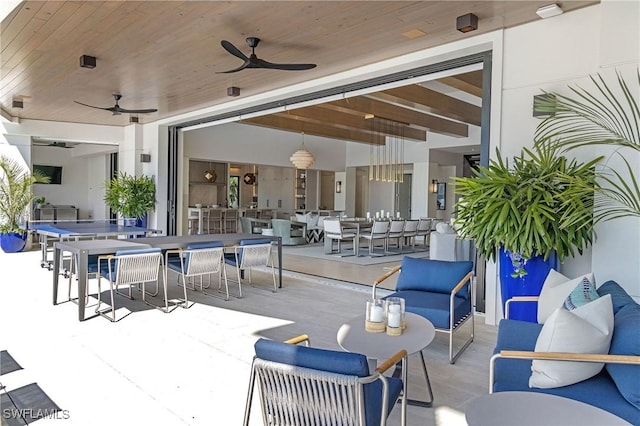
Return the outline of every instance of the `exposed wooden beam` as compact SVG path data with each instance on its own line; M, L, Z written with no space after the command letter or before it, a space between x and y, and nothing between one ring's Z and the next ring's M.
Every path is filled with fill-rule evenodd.
M332 127L348 129L351 128L371 133L384 133L390 135L397 136L420 141L426 141L426 131L406 126L383 126L379 119L366 119L364 114L347 114L334 110L317 106L299 108L276 114L294 116L309 122L314 122Z
M327 103L344 110L347 109L364 113L373 114L374 116L409 124L424 127L435 133L458 137L468 137L468 126L465 124L434 116L369 98L361 97L355 97L331 102Z
M471 124L479 126L481 121L481 107L474 105L419 85L411 85L382 91L378 93L374 93L372 97L380 98L380 100L395 101L402 105L420 109L425 112L432 113ZM387 96L378 96L380 95L389 95Z
M438 79L439 82L457 89L471 94L475 96L482 97L482 72L481 70Z
M382 145L386 142L383 134L373 134L352 129L348 129L338 128L299 119L293 116L285 116L273 114L274 115L262 116L239 121L242 123L267 127L282 130L309 134L317 136L376 145Z

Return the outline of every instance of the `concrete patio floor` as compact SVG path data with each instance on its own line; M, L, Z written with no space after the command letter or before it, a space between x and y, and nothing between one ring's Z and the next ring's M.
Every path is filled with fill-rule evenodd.
M255 287L243 286L244 298L226 301L190 291L195 303L190 309L179 308L167 315L141 303L139 292L133 302L118 296L116 305L126 304L133 313L115 324L99 316L78 323L76 304L69 302L52 305L52 272L40 267L40 252L31 251L17 254L0 253L0 350L6 349L24 369L0 376L0 381L8 391L35 381L64 412L66 419L40 419L34 424L86 425L242 425L254 341L261 337L282 340L304 333L309 334L313 346L339 350L335 333L343 322L360 313L370 293L369 287L347 284L286 272L283 287L275 294L270 291L270 275L254 273ZM488 362L495 340L495 327L484 325L481 317L477 317L475 341L453 366L447 363L447 337L439 335L424 352L435 395L434 408L408 407L408 425L439 425L464 424L463 408L472 399L488 391ZM410 396L415 398L424 388L416 355L410 357ZM170 297L180 297L182 289L175 285L175 275L170 275ZM389 425L399 425L400 413L397 407L389 418ZM257 406L252 414L251 425L262 424ZM66 280L61 280L60 301L66 295ZM237 293L237 284L229 282L231 292ZM95 279L90 290L95 293Z

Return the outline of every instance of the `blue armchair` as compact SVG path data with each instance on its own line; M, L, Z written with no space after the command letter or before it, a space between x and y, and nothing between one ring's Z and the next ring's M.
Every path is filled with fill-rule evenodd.
M420 315L431 321L437 332L449 334L449 361L452 365L474 339L474 314L472 297L473 291L473 261L442 261L404 257L401 264L374 281L373 290L373 295L375 299L377 285L399 271L395 292L387 297L400 297L405 299L405 310ZM460 329L469 319L471 323L470 333L468 338L460 349L454 355L453 348L453 334Z
M303 424L292 419L305 419L305 424L324 424L339 425L346 424L364 426L385 425L387 418L405 387L401 379L382 375L386 370L406 360L407 351L401 350L370 374L367 358L360 354L327 350L298 345L298 343L308 343L308 336L302 335L283 343L259 338L255 345L255 355L252 365L243 425L248 426L255 382L259 382L258 391L265 425L279 424ZM406 398L402 398L401 425L406 425Z

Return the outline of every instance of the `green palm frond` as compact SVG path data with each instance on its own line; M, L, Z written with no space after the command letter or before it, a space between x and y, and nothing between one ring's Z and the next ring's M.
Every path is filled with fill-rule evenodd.
M569 88L574 96L567 96L555 93L548 93L543 100L536 102L535 110L552 114L536 128L536 140L546 139L561 148L567 150L587 145L609 145L640 152L640 71L638 69L633 87L626 82L621 74L617 72L617 84L613 89L600 74L590 77L595 89L592 93L583 88ZM620 151L615 151L625 163L624 174L605 165L597 171L598 181L602 183L595 189L593 203L595 222L610 220L626 216L640 217L640 193L637 174L637 167L634 168ZM589 191L589 188L575 188L576 192Z

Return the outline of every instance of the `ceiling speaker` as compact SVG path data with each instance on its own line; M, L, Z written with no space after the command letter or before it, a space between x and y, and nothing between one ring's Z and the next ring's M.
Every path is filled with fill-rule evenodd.
M12 108L23 108L24 104L22 100L16 99L15 98L12 102Z
M132 123L139 123L139 117L135 116L130 116L129 120L131 124Z
M478 17L472 13L470 13L457 17L456 22L456 26L457 30L464 33L472 31L478 29Z
M227 95L229 96L236 97L240 95L240 88L238 87L233 86L227 88Z
M92 69L96 67L96 57L91 56L87 55L82 55L80 58L80 66L84 68L87 68Z

